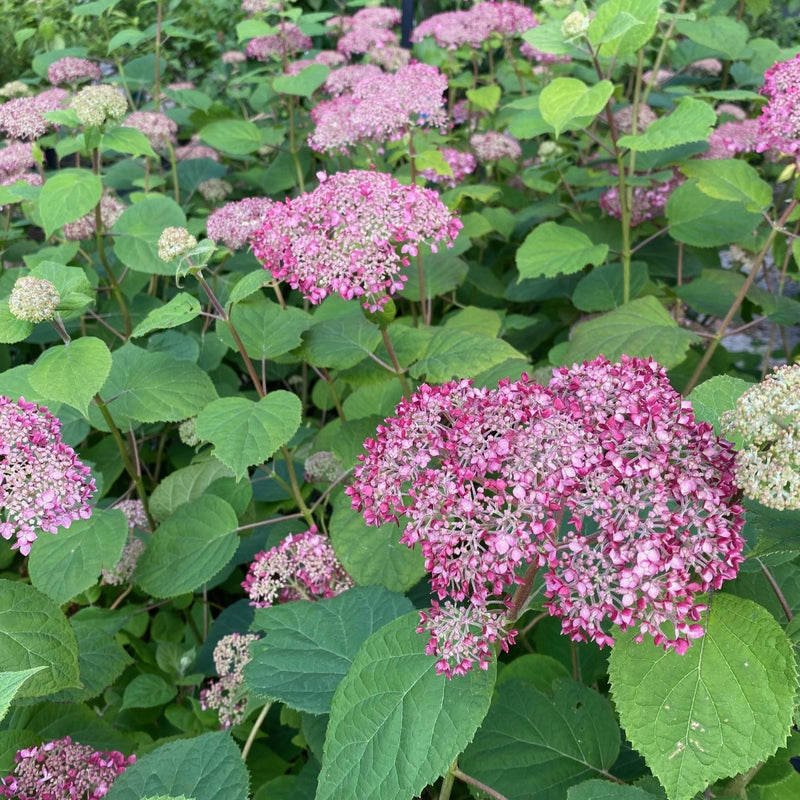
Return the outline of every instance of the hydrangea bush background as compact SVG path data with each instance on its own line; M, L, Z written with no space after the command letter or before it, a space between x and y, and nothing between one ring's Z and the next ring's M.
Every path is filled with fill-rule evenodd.
M795 614L800 606L799 240L800 58L794 5L737 0L418 4L409 48L401 43L399 7L264 0L42 2L35 12L0 0L0 22L14 34L0 64L0 796L25 800L331 800L335 799L682 800L717 797L788 800L800 795Z

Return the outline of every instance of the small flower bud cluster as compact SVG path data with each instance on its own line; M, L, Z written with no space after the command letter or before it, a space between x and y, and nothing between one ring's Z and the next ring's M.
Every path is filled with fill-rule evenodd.
M248 243L249 239L265 222L268 210L272 206L274 201L264 198L251 197L238 201L228 203L210 214L206 222L206 229L209 238L217 242L221 242L231 250L241 249Z
M170 226L163 230L158 240L158 255L160 259L166 262L170 262L184 255L196 247L198 243L196 237L189 233L187 229L183 227Z
M243 671L246 664L250 662L249 645L259 639L259 635L234 633L221 638L215 647L213 655L215 666L219 677L200 692L200 704L202 709L217 709L221 728L226 729L244 722L247 708L247 697L245 692Z
M28 555L39 531L56 534L59 528L69 528L73 520L90 518L92 509L88 502L96 487L89 468L80 461L72 448L61 442L60 421L46 409L21 398L15 403L10 398L0 395L0 510L0 535L7 540L16 537L11 549L18 549L22 555Z
M327 451L320 451L309 456L304 463L304 477L307 482L312 483L327 483L332 482L343 475L345 471L343 467L342 463L334 453Z
M263 608L286 602L334 597L353 586L353 582L344 570L327 538L313 527L304 533L291 534L275 547L257 554L242 585L250 598L252 607Z
M211 203L217 203L222 201L233 192L233 187L229 182L219 178L210 178L198 184L197 190L206 202Z
M488 665L495 642L506 648L513 642L511 598L525 564L544 570L548 612L562 619L563 632L576 640L593 640L602 646L613 642L602 625L608 622L652 636L656 643L683 653L693 638L702 635L698 595L734 576L741 561L743 515L735 499L732 445L714 436L710 425L695 422L690 407L670 385L665 370L652 361L624 357L615 364L603 359L557 370L547 388L527 379L501 381L496 390L474 387L467 381L420 387L367 442L348 494L369 525L404 521L403 544L420 545L436 599L430 612L421 615L420 629L430 635L428 653L438 656L437 670L450 676Z
M327 176L321 174L321 182L313 192L272 204L267 208L263 224L251 237L253 252L277 280L285 280L315 305L334 292L346 299L363 298L364 308L378 312L388 301L388 296L401 289L405 279L403 271L409 264L408 257L417 255L419 243L428 242L435 251L437 241L444 241L449 247L462 226L432 190L401 184L388 174L355 170Z
M735 410L723 414L723 424L726 434L740 436L745 442L738 454L736 479L744 494L769 507L781 510L800 509L800 364L778 368L761 382L745 391L737 401Z
M580 38L586 35L591 21L588 15L576 10L572 12L564 18L561 28L563 38L568 41Z
M75 112L81 124L85 126L101 126L108 122L113 122L122 118L128 110L127 102L121 92L113 86L103 84L95 86L88 86L78 92L72 100L71 107Z
M178 429L178 434L181 442L187 446L191 447L195 447L202 442L197 433L196 426L197 417L192 417L181 422Z
M55 285L51 281L28 275L17 279L12 289L8 302L10 314L20 320L36 323L52 319L61 300L60 295Z
M306 51L312 47L312 40L302 32L298 26L290 22L282 22L277 25L278 33L250 40L246 48L246 56L261 61L269 61L275 58L279 60L287 58L297 53Z
M121 124L125 127L135 128L143 133L155 150L166 150L177 142L177 123L163 113L151 111L135 111Z
M89 80L99 81L102 77L100 66L86 59L68 56L57 60L49 65L47 73L48 81L55 86L62 84L75 84L82 81Z
M114 782L136 759L135 754L128 757L117 751L95 751L91 746L75 743L68 735L61 739L18 751L14 756L15 765L13 774L0 780L0 797L16 800L98 800L106 796Z
M476 165L475 157L471 153L459 151L452 148L443 148L441 152L443 159L451 167L452 175L440 174L434 168L420 170L420 175L433 182L452 188L458 185L468 175L474 172Z
M59 110L68 96L67 92L62 89L55 88L44 91L33 97L22 96L8 101L0 105L0 128L12 139L37 139L44 135L54 124L43 117L43 113Z
M516 160L521 157L521 148L518 141L510 135L495 131L489 131L483 134L476 133L470 137L470 145L479 163L489 163L498 161L505 157Z

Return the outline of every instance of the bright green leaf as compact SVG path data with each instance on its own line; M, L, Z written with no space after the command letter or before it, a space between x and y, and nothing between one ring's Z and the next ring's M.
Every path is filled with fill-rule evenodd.
M139 130L132 127L120 126L104 133L101 142L101 150L113 150L119 153L136 157L142 155L154 158L158 158L148 138Z
M158 240L165 227L186 227L186 214L171 198L158 194L151 194L125 210L112 228L114 236L114 252L123 264L135 271L150 274L174 276L176 267L158 258Z
M707 140L716 122L716 115L712 107L706 102L689 97L683 97L673 112L654 121L645 132L634 135L624 135L618 139L619 146L639 152L663 150L692 142Z
M602 264L594 269L580 280L572 296L572 301L576 308L586 312L608 311L622 305L624 298L624 282L623 269L620 263ZM646 285L648 278L647 265L641 262L632 262L630 266L630 296L635 298L641 289Z
M83 269L76 267L66 266L61 262L45 259L38 262L31 270L31 276L46 279L53 283L60 295L60 301L57 309L63 317L68 318L76 315L94 300L94 290Z
M203 494L216 481L233 475L232 471L216 458L207 457L207 460L176 470L165 477L154 490L150 499L150 509L156 520L164 520L175 512L177 508L185 503L191 503Z
M369 322L360 315L351 315L343 317L327 320L314 324L304 336L304 343L302 349L302 356L310 365L315 366L342 369L354 366L374 351L382 340L381 333L377 325Z
M325 81L330 71L328 67L322 64L311 64L295 75L278 76L273 79L273 89L280 94L310 97Z
M41 665L21 670L0 672L0 722L4 718L14 697L25 682L31 677L46 668L44 665Z
M690 161L680 167L687 177L694 178L700 191L713 198L735 202L744 202L746 210L758 213L771 205L773 198L772 186L760 178L756 169L745 161L734 159L707 159Z
M567 793L567 800L656 800L656 796L634 786L627 786L600 779L593 779L571 787Z
M467 89L466 94L467 100L475 107L493 113L496 109L500 100L502 91L500 86L494 84L471 89Z
M206 144L221 152L232 155L246 155L254 152L260 148L262 143L260 130L254 123L241 119L226 119L212 122L202 128L199 133L200 139Z
M695 43L723 55L727 60L736 60L743 56L749 36L749 31L745 23L730 16L716 15L707 19L697 20L678 20L675 27L678 33L682 34Z
M246 476L248 467L264 463L295 434L301 423L301 404L299 398L290 392L278 390L255 402L242 397L232 397L215 400L204 408L197 418L196 425L197 434L202 439L214 443L214 455L232 470L238 479Z
M0 343L5 344L11 344L25 340L33 332L34 324L26 321L21 320L11 314L8 303L8 298L0 300Z
M793 647L772 615L752 601L717 592L713 598L705 625L706 631L683 656L648 642L635 643L636 631L621 635L613 648L609 664L613 698L627 736L667 791L670 800L688 800L715 780L745 771L772 755L785 741L792 723L797 669Z
M654 34L658 18L660 4L659 0L610 0L598 7L588 29L589 40L602 59L625 58L632 55L646 44Z
M102 193L102 181L100 177L85 169L63 169L48 177L41 189L38 201L38 208L45 232L48 237L64 224L72 222L89 213L99 203Z
M199 301L193 296L182 291L164 305L149 313L142 322L135 327L131 334L132 338L141 337L155 330L174 328L194 319L200 314L201 308Z
M588 264L598 265L604 261L609 249L607 244L593 244L590 238L579 229L565 227L551 220L536 226L518 249L516 257L517 268L521 278L554 277L560 274L569 274L580 271Z
M166 704L178 694L175 686L167 683L161 676L154 674L142 674L136 676L125 688L121 710L133 708L150 708Z
M362 646L335 693L325 741L323 763L315 799L354 798L361 800L409 800L447 771L455 758L472 738L488 709L495 676L494 662L486 671L474 670L452 681L436 673L436 658L425 654L427 637L415 632L420 612L414 611L389 623L372 635Z
M602 80L590 88L577 78L556 77L542 90L539 100L539 110L545 122L553 126L557 137L565 130L586 126L604 107L613 92L614 85L609 80Z
M717 375L705 381L699 385L689 394L687 399L691 402L697 419L712 424L717 435L722 435L720 420L723 413L734 408L738 399L751 384L741 379L727 375Z

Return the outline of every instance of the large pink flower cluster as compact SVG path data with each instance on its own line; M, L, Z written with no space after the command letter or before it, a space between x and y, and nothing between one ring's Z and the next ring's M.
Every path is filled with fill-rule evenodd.
M277 27L277 33L262 37L258 37L251 40L246 47L246 56L262 61L268 61L273 58L284 59L299 52L303 52L311 48L312 40L300 30L298 26L290 22L280 22Z
M67 736L61 739L18 751L14 758L15 764L14 773L0 780L0 797L16 800L98 800L106 796L114 782L136 759L135 754L128 757L117 751L96 751L90 746L74 742Z
M267 198L248 197L241 200L228 203L211 213L207 219L206 226L207 233L210 239L224 244L232 250L240 249L247 244L249 237L263 225L266 218L268 209L273 205L273 201Z
M89 468L80 461L73 449L61 441L59 420L45 408L21 399L16 402L0 394L0 535L7 540L17 537L11 549L18 549L24 555L28 555L39 531L56 534L59 528L69 528L73 520L90 518L92 510L88 502L95 489Z
M263 608L286 602L334 597L352 586L353 582L339 562L328 539L313 527L303 533L289 535L277 546L257 554L242 585L250 597L252 606Z
M86 59L68 56L57 60L49 65L47 73L48 81L55 86L62 84L75 84L81 81L90 80L99 81L102 77L101 69L98 65Z
M507 648L514 640L511 589L522 582L526 564L544 569L548 612L562 619L562 630L574 639L611 643L604 621L652 635L657 644L683 652L703 630L697 623L704 607L695 596L735 576L742 555L742 509L735 502L732 446L714 436L710 425L695 422L690 406L671 388L664 369L651 360L626 358L614 364L601 357L590 363L558 370L547 388L527 379L502 381L496 390L474 387L467 381L420 387L368 441L348 493L369 524L405 521L401 542L420 545L436 598L430 611L422 614L420 630L429 633L428 652L439 657L437 669L450 677L489 662L494 644Z
M444 94L447 89L447 78L434 67L419 63L411 63L392 74L363 70L361 79L354 84L351 90L331 100L321 102L311 111L315 129L308 139L312 148L319 151L346 151L351 146L363 141L382 143L400 138L412 127L443 127L448 123L444 107Z
M265 211L263 224L251 237L253 252L277 280L285 280L315 305L330 294L337 293L346 299L362 298L366 308L377 312L388 300L388 295L402 289L405 277L402 273L422 242L429 242L434 250L440 240L450 246L462 226L432 190L401 184L388 174L355 170L327 176L322 173L320 185L312 192L271 204Z
M419 42L427 36L433 36L438 46L454 50L463 45L474 48L479 47L494 33L507 37L522 33L538 25L538 21L531 10L524 5L509 1L503 2L479 2L467 10L446 12L433 15L416 26L411 37L412 41Z
M800 53L792 59L776 63L766 71L764 85L759 92L769 99L761 113L759 120L759 127L760 140L756 148L758 152L774 149L789 154L800 154Z
M44 135L53 125L42 114L61 109L69 95L67 91L60 88L52 88L43 91L32 97L21 97L10 100L0 105L0 130L4 131L11 139L37 139Z

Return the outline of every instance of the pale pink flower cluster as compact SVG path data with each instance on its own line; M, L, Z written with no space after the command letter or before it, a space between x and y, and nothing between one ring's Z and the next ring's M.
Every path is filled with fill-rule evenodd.
M400 23L401 12L395 8L377 6L362 8L351 17L333 17L326 21L326 25L336 34L341 36L337 44L338 51L349 56L353 54L362 54L376 48L389 47L397 47L399 42L397 35L389 29Z
M336 51L328 51L320 51L312 59L302 59L289 63L285 71L285 75L294 75L298 74L307 67L313 64L320 64L330 67L337 67L346 63L346 57L342 54Z
M0 780L0 797L11 798L15 800L98 800L106 796L114 782L136 759L135 754L128 757L117 751L97 751L90 746L73 742L69 735L61 739L17 751L14 758L15 763L14 772Z
M181 161L206 158L219 162L220 157L216 150L206 145L202 144L198 136L194 134L187 143L175 148L175 157L177 161Z
M245 246L250 238L264 223L269 208L273 205L273 201L265 198L250 197L239 201L230 202L211 213L208 217L206 223L206 229L209 238L216 242L222 242L231 250L236 250Z
M363 54L375 48L391 46L397 46L399 41L397 34L386 28L357 25L341 37L337 43L337 50L349 57L354 54Z
M246 664L250 662L249 645L261 638L256 634L244 634L234 633L221 638L215 647L213 655L215 667L219 677L200 692L199 702L202 709L217 709L221 728L226 729L244 722L247 708L247 696L244 690L244 677L243 670Z
M433 190L401 184L388 174L355 170L327 176L321 173L319 185L314 191L268 206L263 224L251 237L253 252L277 280L285 280L314 305L335 292L346 299L362 298L364 307L377 312L388 302L388 296L402 289L406 276L402 274L421 243L428 242L435 251L437 241L451 245L462 225L444 205Z
M59 88L53 88L44 91L33 97L19 97L8 101L0 105L0 128L12 139L37 139L44 135L53 125L42 114L61 109L69 95L67 91Z
M298 26L290 22L282 22L277 25L278 33L250 40L246 48L246 56L262 61L269 61L274 58L281 60L300 52L310 49L312 45L311 39L301 31Z
M759 128L760 140L756 148L757 152L774 149L787 154L796 154L800 152L800 53L792 59L775 64L766 71L764 84L760 90L761 94L768 98L759 118Z
M135 111L129 115L125 121L120 124L124 127L130 127L139 130L149 141L154 150L167 150L170 145L175 145L177 141L177 123L164 113L152 111Z
M475 157L471 153L461 151L451 148L443 148L441 152L443 159L451 167L452 175L440 174L434 168L420 170L420 175L433 182L452 188L456 186L468 175L475 171L476 165Z
M632 193L630 216L630 225L636 226L648 221L662 217L667 203L671 194L685 179L683 175L676 172L671 178L665 181L651 181L646 185L634 185ZM610 216L621 219L621 206L619 198L619 187L614 185L601 194L599 201L600 207Z
M411 37L411 41L418 42L428 36L433 36L438 46L453 50L465 45L474 48L480 47L493 34L509 37L522 33L538 25L538 21L530 9L520 3L508 2L487 2L477 3L468 10L445 12L433 15L415 27Z
M375 65L388 72L395 72L409 64L411 59L411 51L398 45L388 44L386 45L373 47L366 51L366 61Z
M0 185L12 185L19 180L23 180L34 185L39 185L42 177L37 173L29 170L36 165L32 153L32 148L30 142L11 142L0 150Z
M242 0L241 5L241 9L247 13L251 17L261 13L273 12L277 13L281 11L283 7L283 0Z
M393 74L385 73L369 75L356 83L352 91L330 100L320 102L311 112L315 128L308 140L312 148L319 151L338 151L347 152L347 148L363 141L382 143L399 139L412 127L443 127L448 123L444 107L444 94L447 89L447 78L434 67L419 63L411 63Z
M747 153L756 152L762 139L760 129L759 119L745 119L743 120L733 120L723 123L713 130L709 138L709 148L701 157L708 159L729 159L738 153Z
M352 580L341 565L327 537L319 533L315 526L303 533L289 535L277 546L257 554L242 585L250 598L252 607L263 608L282 603L300 600L309 600L334 597L354 585Z
M521 148L518 141L510 135L496 131L489 131L482 134L477 133L472 135L470 139L470 145L479 163L488 163L498 161L505 157L515 160L521 157Z
M145 542L137 537L132 536L126 543L118 561L111 569L102 569L101 580L102 585L112 585L117 586L129 583L136 569L139 560L146 548Z
M93 210L86 215L71 223L66 223L62 228L64 236L67 240L78 241L94 236L96 232L96 218L95 211ZM104 193L100 201L100 210L103 233L108 233L127 207L120 199L113 195Z
M615 127L618 133L627 134L631 134L633 130L633 105L627 105L614 112L613 117ZM642 133L658 118L649 105L641 103L637 107L637 116L636 133Z
M99 65L86 59L68 56L57 60L49 65L47 73L48 81L55 86L62 84L74 84L86 80L101 81L102 75Z
M741 560L743 516L733 479L734 455L731 444L715 437L709 424L695 422L690 405L670 386L665 370L653 361L623 357L619 364L602 359L557 370L547 388L527 379L501 381L496 390L474 387L467 381L420 387L367 442L348 494L369 525L403 521L402 543L420 544L436 599L430 611L421 615L420 631L429 634L428 653L438 656L437 670L451 677L489 664L495 644L507 648L516 635L509 614L512 593L527 565L544 569L548 612L561 618L564 632L576 640L593 640L602 646L613 642L602 625L609 622L653 637L657 644L683 652L703 630L697 623L704 607L695 597L735 576Z
M220 59L224 64L234 65L242 63L247 60L247 56L242 51L236 50L225 51L220 57Z
M345 65L331 71L324 81L324 90L333 96L337 96L352 92L360 82L370 78L380 77L385 74L381 68L372 64L354 64Z
M722 73L723 65L719 59L713 58L706 58L693 62L688 68L693 72L703 72L713 76L718 76Z
M17 537L11 549L18 549L22 555L28 555L39 531L56 534L59 528L69 528L72 521L91 517L92 509L88 501L96 489L89 468L80 461L73 449L61 442L61 422L46 409L21 398L16 402L0 394L0 510L0 535L7 540Z

